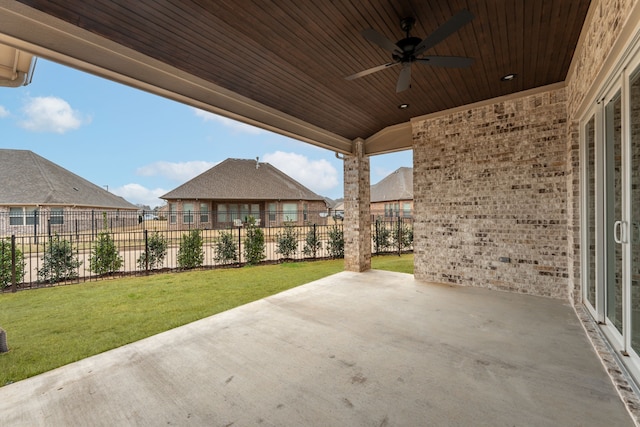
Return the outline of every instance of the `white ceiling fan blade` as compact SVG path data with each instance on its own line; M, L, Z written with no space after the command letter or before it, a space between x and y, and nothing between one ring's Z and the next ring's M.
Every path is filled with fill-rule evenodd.
M390 63L389 63L378 66L365 70L362 71L349 76L345 77L346 80L353 80L357 78L365 76L387 68L390 68L399 64L399 62L392 62Z

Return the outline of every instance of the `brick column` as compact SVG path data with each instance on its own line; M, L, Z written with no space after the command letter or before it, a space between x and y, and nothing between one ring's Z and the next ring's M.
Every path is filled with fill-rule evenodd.
M370 206L370 164L369 159L364 153L364 140L356 139L353 143L352 155L345 155L344 162L344 204L345 208L344 231L345 253L345 270L360 272L371 269L371 229Z

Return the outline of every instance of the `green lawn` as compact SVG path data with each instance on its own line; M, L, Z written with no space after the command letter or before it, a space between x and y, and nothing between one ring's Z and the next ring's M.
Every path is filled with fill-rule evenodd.
M372 268L374 269L385 270L403 273L413 274L414 270L414 256L412 252L411 254L403 254L402 256L394 255L381 255L372 257Z
M158 333L309 282L343 270L344 260L288 263L261 266L164 274L108 280L19 292L15 294L0 294L0 327L6 330L10 352L0 355L0 386L5 385ZM373 268L412 273L413 268L413 255L372 257Z

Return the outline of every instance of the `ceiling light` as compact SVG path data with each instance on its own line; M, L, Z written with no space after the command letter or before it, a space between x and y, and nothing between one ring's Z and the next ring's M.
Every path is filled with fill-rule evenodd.
M407 109L409 106L409 104L404 103L397 106L399 107L397 108L402 109Z
M513 73L505 75L501 79L501 81L510 81L514 79L518 75L514 73Z

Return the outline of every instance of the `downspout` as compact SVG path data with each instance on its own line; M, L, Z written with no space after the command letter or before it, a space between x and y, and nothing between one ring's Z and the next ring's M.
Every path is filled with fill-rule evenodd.
M21 51L17 50L16 49L12 68L0 64L0 86L7 87L16 87L25 86L31 83L33 72L35 68L36 58L31 59L30 67L28 72L19 71L18 68L19 58Z

